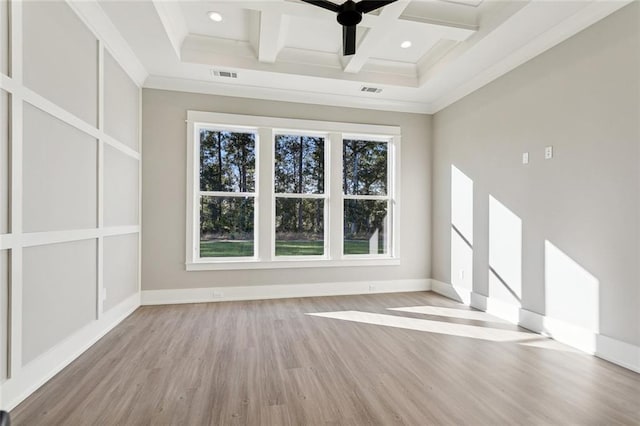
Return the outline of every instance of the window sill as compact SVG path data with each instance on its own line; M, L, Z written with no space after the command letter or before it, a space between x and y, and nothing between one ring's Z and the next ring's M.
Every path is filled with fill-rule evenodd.
M228 270L274 269L316 268L335 267L349 267L396 266L400 265L400 258L395 258L381 257L379 258L345 258L338 260L330 260L326 259L312 260L306 259L294 260L290 259L282 260L264 261L258 260L226 261L206 261L190 262L186 263L186 271Z

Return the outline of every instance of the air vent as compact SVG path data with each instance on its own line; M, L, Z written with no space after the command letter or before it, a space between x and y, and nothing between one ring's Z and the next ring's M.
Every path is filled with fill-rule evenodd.
M380 88L363 86L361 89L362 92L374 93L378 93L382 92L382 89Z
M238 78L238 74L235 72L219 70L212 70L212 74L214 77L231 78Z

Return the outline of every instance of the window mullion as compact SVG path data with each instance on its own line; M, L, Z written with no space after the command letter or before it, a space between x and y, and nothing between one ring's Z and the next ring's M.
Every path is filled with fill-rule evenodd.
M273 259L272 247L274 243L274 198L273 193L274 181L273 130L270 128L261 128L258 130L259 138L259 146L257 182L258 193L256 210L257 214L257 227L256 231L258 236L257 257L262 261L269 261Z
M228 198L233 197L242 198L251 197L255 197L256 194L253 192L234 192L214 191L198 191L201 196L219 197Z
M366 200L381 201L385 201L391 199L390 195L344 195L343 197L344 199L353 200Z
M304 199L322 199L327 198L325 194L319 194L299 193L276 193L274 194L276 198L283 198Z
M342 258L343 246L343 220L342 155L342 150L343 138L342 133L330 133L329 140L330 145L328 170L324 171L329 173L329 197L328 206L329 214L325 223L329 231L329 255L330 259L338 259Z
M389 241L391 245L390 255L394 257L400 257L400 235L399 231L400 227L400 183L401 173L399 168L400 164L400 149L401 136L397 135L392 138L393 143L391 147L391 161L389 169L389 174L391 181L389 187L391 191L391 198L390 203L392 206L391 212L392 212L390 227L391 240Z

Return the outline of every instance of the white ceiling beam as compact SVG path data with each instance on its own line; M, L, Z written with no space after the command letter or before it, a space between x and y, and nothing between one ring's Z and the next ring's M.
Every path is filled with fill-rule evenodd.
M278 12L285 16L290 16L314 19L326 22L336 22L336 14L328 10L304 3L278 0L264 0L262 1L237 1L238 6L242 8L262 12ZM374 26L378 19L376 15L364 14L362 22L358 25L368 27Z
M182 60L184 64L199 65L205 65L208 69L212 66L221 69L237 71L241 74L245 71L253 75L257 72L267 72L274 76L278 74L286 74L294 76L303 76L362 83L391 85L401 87L417 87L417 71L414 64L396 63L394 68L387 63L387 67L374 66L372 70L364 70L358 74L344 74L337 55L332 53L290 48L283 48L279 56L280 60L272 64L260 62L257 58L253 48L249 42L203 36L189 35L183 44L182 53Z
M181 51L182 44L188 34L188 28L179 2L174 2L159 0L151 0L156 10L173 49L179 60Z
M261 12L276 12L285 15L310 18L324 20L331 20L335 21L336 18L334 13L325 9L317 8L311 5L303 3L278 0L268 1L260 0L262 1L237 1L238 6L246 9L255 10Z
M347 73L358 73L362 68L365 63L371 56L374 53L375 49L393 28L394 25L409 4L408 1L401 0L386 6L382 9L374 26L370 28L366 35L356 49L356 53L347 59L343 70Z
M265 63L274 63L279 53L283 46L287 31L288 22L288 18L278 11L265 11L260 12L260 27L258 45L259 43L258 54L258 61Z

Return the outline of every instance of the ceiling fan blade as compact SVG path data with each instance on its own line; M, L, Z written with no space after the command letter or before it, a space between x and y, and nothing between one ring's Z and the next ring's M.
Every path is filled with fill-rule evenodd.
M356 26L343 26L343 55L351 55L355 54L356 48Z
M367 13L387 5L398 0L362 0L356 4L356 10L361 13Z
M300 0L302 1L331 11L337 13L339 10L339 5L333 3L327 0Z

